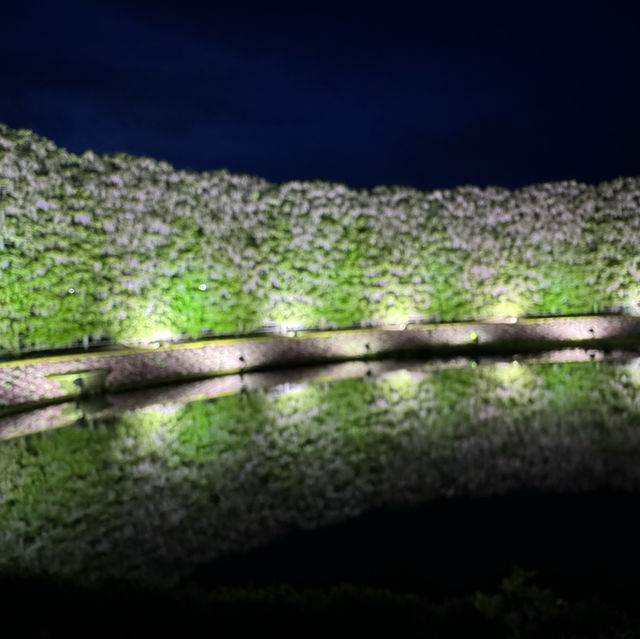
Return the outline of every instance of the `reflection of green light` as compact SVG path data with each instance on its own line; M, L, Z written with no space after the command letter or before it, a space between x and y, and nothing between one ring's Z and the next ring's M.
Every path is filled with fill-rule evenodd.
M489 369L491 376L497 382L501 385L506 386L512 385L517 380L523 376L526 372L525 368L520 366L516 361L510 364L504 363L499 363Z
M469 334L469 341L472 342L477 342L478 340L478 335L476 331L471 331Z
M142 459L150 455L154 455L166 459L170 454L176 437L179 432L178 425L178 415L182 407L170 404L164 405L157 405L125 415L121 419L124 428L118 430L118 436L111 443L113 454L118 455L119 449L133 448L138 458ZM151 463L148 470L152 470Z
M255 391L214 401L195 401L183 407L171 404L133 413L92 430L75 428L30 438L30 445L0 445L0 467L5 468L3 491L9 506L0 510L3 533L9 541L27 535L44 541L26 554L19 544L5 543L3 562L28 569L29 565L45 565L58 572L93 578L126 577L161 567L168 579L191 575L195 564L190 547L217 549L235 538L238 530L248 532L238 537L240 545L264 543L264 530L252 524L282 512L306 528L336 524L335 511L326 506L339 500L344 517L371 507L372 496L386 495L392 507L409 505L416 494L441 497L454 476L456 485L476 496L509 491L516 482L542 490L551 483L562 486L567 475L561 454L541 467L539 450L575 450L577 463L587 469L590 462L606 463L608 442L632 441L637 424L634 404L638 391L623 380L628 370L640 371L640 359L627 367L571 365L486 364L470 374L467 368L428 371L419 382L409 383L413 374L402 370L375 381L348 380L302 387L292 384L277 398ZM507 473L486 474L478 483L478 467L490 470L497 454L515 462ZM606 478L596 469L584 479L590 490L606 485ZM135 542L141 537L132 522L146 525L144 564ZM495 381L524 371L523 376L506 388ZM95 554L94 539L111 540L113 545ZM83 490L74 489L70 472L83 476ZM173 544L163 544L162 534L171 524ZM68 525L89 511L93 515L80 526ZM603 431L600 404L612 420ZM632 465L623 465L631 484L635 481ZM394 404L384 400L382 388L390 391ZM228 503L251 506L231 510ZM605 444L585 447L585 441ZM565 485L572 491L572 476Z
M407 399L411 397L415 394L415 390L416 384L409 372L405 370L399 370L387 374L380 378L378 382L380 388L385 398L392 401L396 401L399 399Z
M640 358L633 358L624 368L627 374L627 378L634 387L640 387Z
M273 406L281 413L285 415L294 415L316 410L321 401L323 392L321 386L305 384L295 384L287 383L272 389L268 395Z

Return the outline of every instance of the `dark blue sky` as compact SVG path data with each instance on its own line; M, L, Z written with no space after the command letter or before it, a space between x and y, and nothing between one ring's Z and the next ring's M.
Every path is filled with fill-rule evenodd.
M377 11L372 3L295 2L227 3L194 0L125 2L96 0L31 0L2 7L0 120L10 126L30 128L70 150L121 151L164 159L181 168L251 173L275 182L312 179L339 181L356 188L395 183L426 189L466 184L516 186L548 180L575 179L593 183L623 175L640 175L640 18L632 2L572 3L424 2L420 10L402 2L390 2Z

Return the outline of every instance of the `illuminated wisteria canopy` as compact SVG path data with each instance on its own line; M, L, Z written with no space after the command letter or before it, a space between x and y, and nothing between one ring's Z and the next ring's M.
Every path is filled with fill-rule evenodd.
M640 306L640 177L626 177L596 186L569 181L534 185L512 191L498 187L482 189L471 186L425 192L395 185L357 191L336 183L312 182L269 183L262 178L219 170L200 173L175 169L166 162L120 154L72 154L30 131L0 127L0 349L16 352L102 338L152 340L207 334L238 334L276 325L322 328L386 324L417 319L442 320L584 313L612 310L635 314Z

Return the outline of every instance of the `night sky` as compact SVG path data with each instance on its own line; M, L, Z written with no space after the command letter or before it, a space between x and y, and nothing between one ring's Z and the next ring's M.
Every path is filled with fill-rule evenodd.
M640 173L640 12L631 2L573 3L424 2L421 10L396 1L377 11L372 3L295 2L223 3L196 0L123 2L94 0L33 0L2 5L0 121L12 127L29 128L71 151L124 152L167 160L177 167L254 174L274 182L317 179L342 182L355 189L393 183L423 189L446 188L464 184L518 186L537 182L571 179L592 183Z

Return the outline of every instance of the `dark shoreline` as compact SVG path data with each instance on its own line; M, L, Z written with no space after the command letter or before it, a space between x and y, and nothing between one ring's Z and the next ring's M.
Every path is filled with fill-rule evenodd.
M582 595L602 589L617 593L640 588L640 553L635 552L640 533L640 493L603 490L581 495L523 492L480 498L463 497L441 498L425 504L399 508L376 508L343 523L315 530L298 530L256 550L226 557L202 566L193 577L200 587L239 587L251 583L260 587L281 581L305 588L321 587L334 583L349 583L429 596L459 596L469 591L490 588L516 565L527 571L535 571L540 582L553 589L568 589Z

